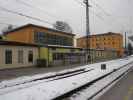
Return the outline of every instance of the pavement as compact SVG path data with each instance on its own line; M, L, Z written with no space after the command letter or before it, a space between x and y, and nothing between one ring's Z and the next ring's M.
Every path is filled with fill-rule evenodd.
M132 71L130 72L125 76L123 77L125 78L123 78L110 89L97 100L133 100L133 71Z
M8 69L0 70L0 81L5 80L13 79L18 77L25 76L31 76L37 74L43 74L51 72L57 72L62 70L75 68L81 66L81 64L79 65L80 64L75 64L75 65L61 66L47 67L43 68L33 67L20 68Z

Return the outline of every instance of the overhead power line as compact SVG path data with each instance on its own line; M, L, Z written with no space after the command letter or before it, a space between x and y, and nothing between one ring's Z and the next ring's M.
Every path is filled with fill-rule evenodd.
M10 25L17 26L19 25L9 24L11 23L6 23L0 22L0 24L4 25L2 24L6 25Z
M84 5L82 1L81 3L79 0L73 0L82 6L85 7L85 3Z
M100 10L107 16L111 16L111 14L106 11L105 10L104 8L99 5L99 4L92 0L91 0L91 4L92 2L98 9L99 7L99 11Z
M90 9L90 13L96 14L94 15L100 19L100 20L104 20L104 18L99 14L98 14ZM78 0L73 0L82 6L83 7L85 7L85 5L81 2Z
M97 3L91 0L91 4L92 2L97 8L103 12L106 16L111 17L111 14L104 10L104 8L103 8ZM100 15L90 9L90 12L93 13L99 18L103 20L103 18L104 20L103 15ZM85 6L82 2L78 0L73 0L75 1L82 6L85 7Z
M31 16L18 12L10 10L6 8L0 6L0 10L8 12L14 14L28 18L34 20L45 23L52 25L54 24L49 22L36 17Z
M53 18L59 19L63 19L61 18L49 13L43 9L41 9L41 8L28 3L21 0L16 0L17 2L18 3L19 3L31 8L35 8L41 11L42 13L43 11L43 14L47 15Z

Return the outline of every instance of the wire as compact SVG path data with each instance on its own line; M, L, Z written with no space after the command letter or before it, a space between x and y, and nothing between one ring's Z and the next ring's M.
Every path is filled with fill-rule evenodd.
M91 0L91 4L92 2L97 8L101 9L102 12L107 16L111 16L111 14L104 10L104 8L99 5L99 4L92 0Z
M107 16L111 16L111 14L110 14L103 9L100 5L95 2L91 0L91 4L92 2L97 8L101 9L102 12ZM81 2L78 0L73 0L75 1L82 6L86 7L85 6L82 2ZM92 13L95 13L96 16L103 20L104 18L100 15L99 15L94 12Z
M8 9L0 6L0 10L8 12L14 14L28 18L34 20L45 23L52 25L54 24L47 21L40 19L36 17L34 17L21 13L14 11Z
M33 5L26 2L20 0L16 0L18 4L19 3L22 4L28 7L33 8L39 9L40 11L44 12L45 16L47 13L48 16L58 19L63 19L61 18L60 18L49 13L45 11L45 10Z
M17 25L7 23L0 22L0 24L8 25L19 26Z
M85 5L81 2L77 0L73 0L82 6L85 7Z
M94 14L99 18L103 20L103 18L99 15L94 12L95 11L90 10L90 12ZM73 0L82 6L85 7L85 5L81 2L77 0Z

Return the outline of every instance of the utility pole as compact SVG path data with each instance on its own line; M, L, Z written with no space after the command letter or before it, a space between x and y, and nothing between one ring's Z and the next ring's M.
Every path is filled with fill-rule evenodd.
M127 56L127 33L125 31L125 53Z
M126 44L127 46L127 38L126 40L127 36L126 34L127 34L125 31L125 50L127 48Z
M89 59L91 63L91 59L90 48L90 27L89 23L90 25L89 18L89 6L90 8L89 1L88 0L84 0L84 2L86 6L86 47L87 61L88 64L88 59ZM89 42L89 43L88 44L88 42Z

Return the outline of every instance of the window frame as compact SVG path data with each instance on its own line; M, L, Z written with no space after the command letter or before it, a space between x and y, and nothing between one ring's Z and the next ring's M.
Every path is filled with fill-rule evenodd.
M34 55L32 50L28 51L28 63L33 63Z
M6 49L5 52L5 64L12 64L13 62L13 54L12 50L8 49Z
M18 62L19 64L23 64L24 62L24 51L22 50L18 50Z

